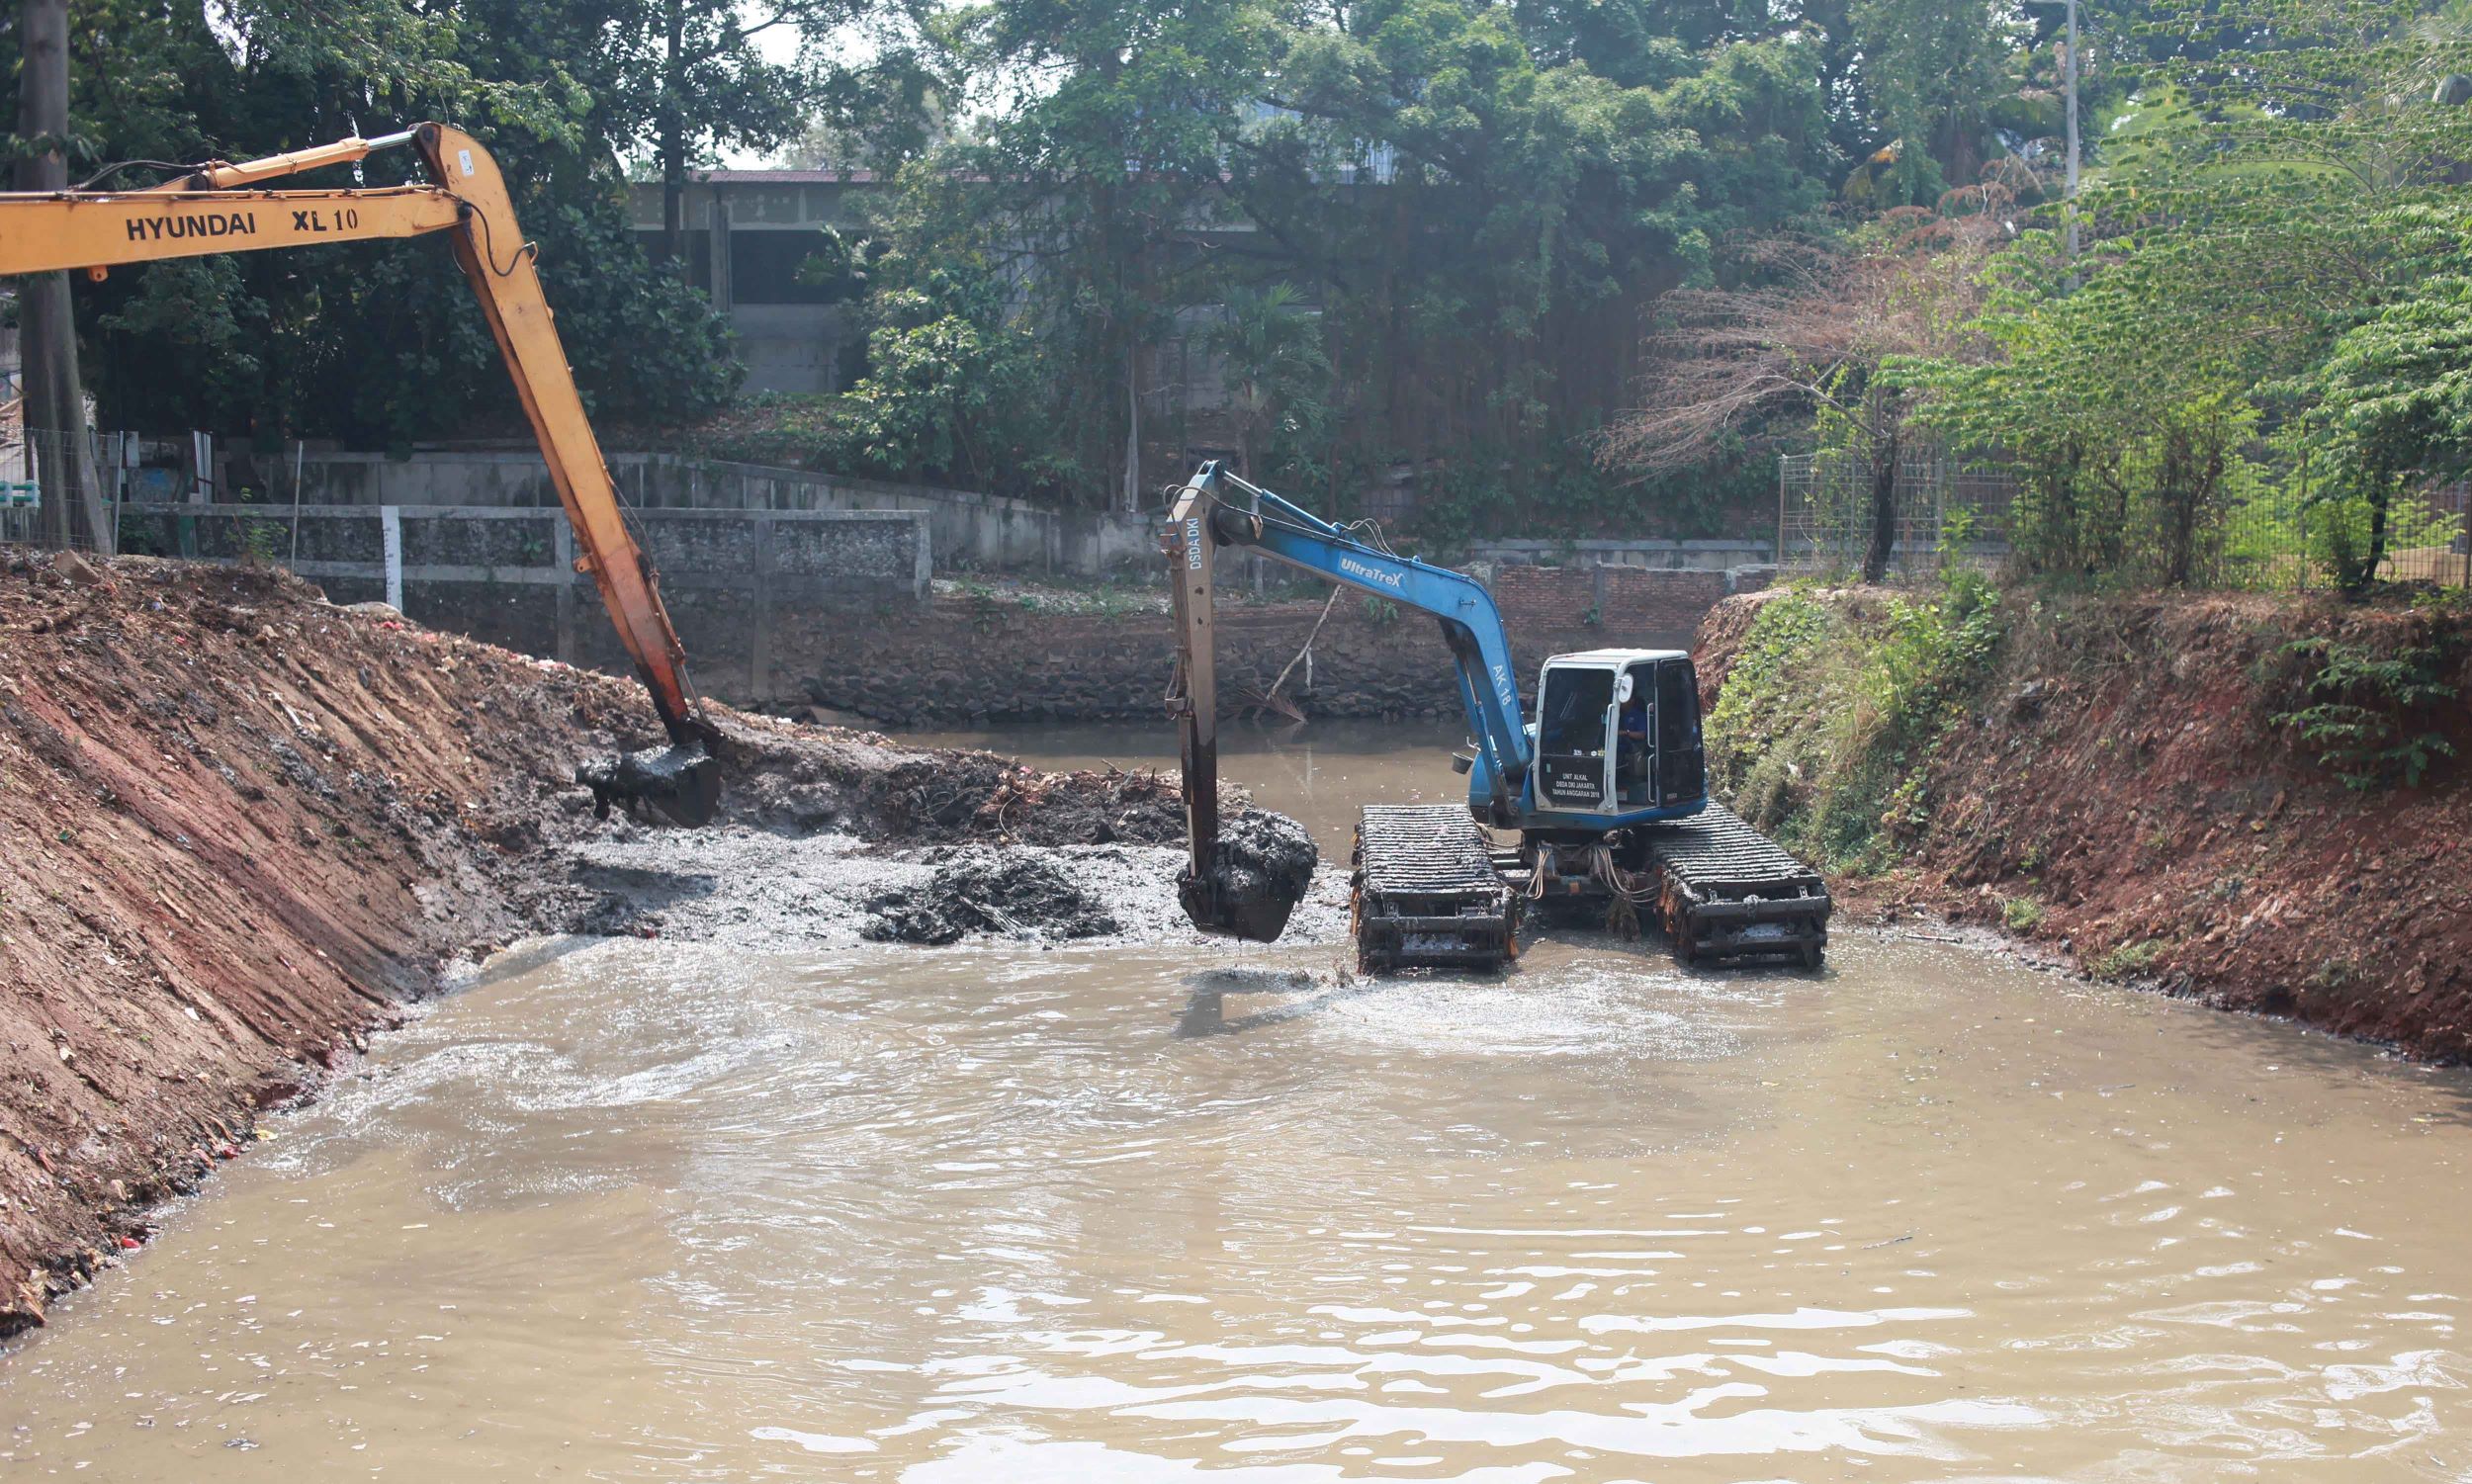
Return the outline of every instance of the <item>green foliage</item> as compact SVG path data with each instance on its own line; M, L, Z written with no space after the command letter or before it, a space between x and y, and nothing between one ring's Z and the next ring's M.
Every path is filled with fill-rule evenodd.
M2046 915L2042 904L2030 898L2022 897L2002 898L2000 912L2001 924L2008 931L2021 934L2030 934L2040 926Z
M2305 522L2309 560L2354 591L2375 579L2419 480L2472 469L2472 339L2463 330L2472 285L2457 165L2472 149L2472 112L2428 102L2435 76L2472 67L2472 32L2396 0L2188 0L2149 11L2128 33L2131 90L2110 108L2081 209L2083 251L2070 258L2058 230L2028 231L1992 264L1993 297L1982 324L1995 351L1985 365L1916 360L1898 369L1930 396L1925 415L1944 440L2007 460L2024 487L2011 531L2024 567L2047 573L2173 584L2259 575L2293 581ZM2260 437L2270 439L2272 469L2258 461ZM2286 516L2250 514L2298 503Z
M2000 146L1993 136L1993 111L2018 86L2013 74L2022 38L2014 9L1985 0L1852 0L1850 16L1866 49L1867 71L1877 122L1896 155L1885 179L1864 193L1881 206L1935 203L1947 187L1971 185Z
M1331 367L1319 345L1316 321L1303 310L1303 296L1291 285L1280 283L1262 289L1238 287L1225 292L1220 320L1203 335L1203 344L1220 359L1231 418L1236 424L1240 466L1247 479L1285 482L1288 475L1304 473L1321 453L1329 416L1328 396Z
M1175 461L1194 442L1236 444L1257 474L1335 493L1352 474L1400 462L1470 474L1463 525L1480 526L1547 485L1544 472L1620 404L1633 349L1659 289L1706 270L1720 235L1771 226L1818 208L1834 169L1816 52L1782 25L1619 3L1562 11L1457 0L1393 0L1315 11L1238 0L1057 9L1039 0L995 0L943 13L929 31L951 72L1036 78L908 174L904 199L879 227L899 255L921 262L973 255L1015 276L1014 315L1038 344L1045 368L1045 421L1093 503L1124 497L1128 441ZM1228 357L1234 407L1181 412L1180 337ZM1241 247L1217 235L1240 216L1256 225ZM1636 490L1619 507L1635 526L1644 501Z
M917 287L893 288L870 306L876 324L868 336L870 371L843 400L849 459L862 469L902 479L936 478L971 487L1013 489L1055 473L1036 417L1046 383L1035 338L1006 314L1002 290L978 265L964 261L937 266L921 276Z
M71 6L73 179L114 161L247 158L433 118L473 129L504 166L580 386L597 415L661 419L695 416L724 404L739 381L727 327L695 291L649 263L630 230L615 152L635 140L650 117L640 86L643 14L621 6L472 0L431 8L388 0L333 0L312 16L268 3L139 5L128 0L80 0ZM523 423L473 295L434 243L405 242L140 265L79 292L87 357L107 424L162 428L204 427L333 438L366 448ZM400 184L418 169L407 149L301 179L302 186ZM142 169L112 183L146 184Z
M1938 592L1913 599L1899 595L1861 609L1793 591L1762 605L1706 728L1712 779L1742 815L1839 869L1860 873L1885 869L1929 817L1929 762L1944 734L1966 714L1991 666L2003 630L1995 594L1981 574L1960 569Z
M2108 980L2125 980L2143 975L2159 961L2168 945L2158 939L2143 939L2121 943L2098 957L2088 968L2095 977Z
M2455 746L2429 725L2434 709L2456 698L2456 687L2442 679L2450 656L2441 644L2416 645L2381 654L2348 642L2319 637L2292 642L2283 653L2296 663L2292 685L2309 703L2272 715L2273 726L2290 731L2317 752L2317 761L2354 791L2418 786L2439 761L2454 756Z
M283 551L288 528L272 519L239 519L239 561L245 567L262 567L273 565L279 553Z

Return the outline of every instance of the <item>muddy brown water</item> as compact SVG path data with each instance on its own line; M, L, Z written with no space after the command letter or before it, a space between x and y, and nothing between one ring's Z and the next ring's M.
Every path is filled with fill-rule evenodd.
M681 942L552 942L515 955L372 1053L365 1067L167 1219L160 1237L0 1362L0 1478L824 1480L1313 1483L1348 1480L2461 1480L2471 1477L2472 1093L2465 1080L2275 1025L2035 973L1975 947L1848 933L1821 974L1684 975L1651 948L1581 938L1544 943L1503 982L1336 983L1333 946L853 948L767 956ZM1321 747L1234 757L1230 769L1324 830L1356 802L1455 782L1431 745L1392 758Z

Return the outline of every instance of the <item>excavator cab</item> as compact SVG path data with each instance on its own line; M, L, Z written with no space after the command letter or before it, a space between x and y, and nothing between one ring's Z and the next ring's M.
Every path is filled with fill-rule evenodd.
M1539 816L1587 816L1592 823L1631 823L1645 813L1661 818L1693 811L1705 800L1706 786L1696 675L1690 656L1682 652L1606 650L1552 656L1544 665L1539 680L1534 808Z

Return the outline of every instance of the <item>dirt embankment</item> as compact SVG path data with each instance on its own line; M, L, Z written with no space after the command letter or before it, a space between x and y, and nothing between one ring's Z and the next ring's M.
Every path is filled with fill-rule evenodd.
M1996 926L2060 951L2086 971L2390 1043L2431 1061L2472 1061L2472 622L2459 607L2350 607L2328 600L2237 595L2032 599L2013 593L2000 602L1997 647L1942 703L1947 720L1930 742L1888 760L1891 808L1879 821L1898 863L1849 893L1856 909L1889 915L1918 907ZM1782 667L1783 693L1842 685L1848 645L1880 644L1889 631L1890 594L1860 589L1813 595L1832 621L1781 655L1775 646L1788 625L1758 625L1768 593L1727 600L1704 625L1697 652L1710 703L1736 665ZM1809 787L1790 783L1768 802L1772 814L1819 808ZM2294 717L2310 707L2334 731L2306 737ZM2428 765L2418 782L2406 782L2410 749Z
M596 827L572 770L587 756L659 741L638 687L326 603L313 587L275 572L204 569L132 559L87 567L20 556L0 560L0 1335L39 1321L47 1302L142 1236L145 1207L194 1183L251 1140L254 1111L294 1098L436 983L447 961L530 930L661 931L675 840L734 839L733 869L760 873L774 846L820 849L821 831L912 843L1005 841L1104 853L1182 838L1174 776L1036 773L986 753L921 752L868 737L723 713L729 829L682 836L625 824ZM633 848L643 859L636 888L594 878L593 851ZM887 872L925 874L929 867L892 864L854 876L851 902ZM1118 873L1160 875L1152 861Z

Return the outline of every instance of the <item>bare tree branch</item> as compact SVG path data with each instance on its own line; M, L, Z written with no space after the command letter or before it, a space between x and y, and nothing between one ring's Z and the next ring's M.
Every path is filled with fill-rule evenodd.
M1635 407L1618 418L1598 448L1600 463L1644 479L1688 470L1722 452L1733 438L1774 417L1828 408L1850 420L1873 443L1893 438L1911 409L1909 396L1882 386L1879 369L1892 356L1973 358L1985 350L1969 324L1982 307L1981 268L2002 229L1996 209L1951 218L1911 210L1891 214L1888 239L1850 250L1797 238L1772 238L1744 245L1737 260L1755 288L1675 291L1663 300L1663 322L1649 340Z

